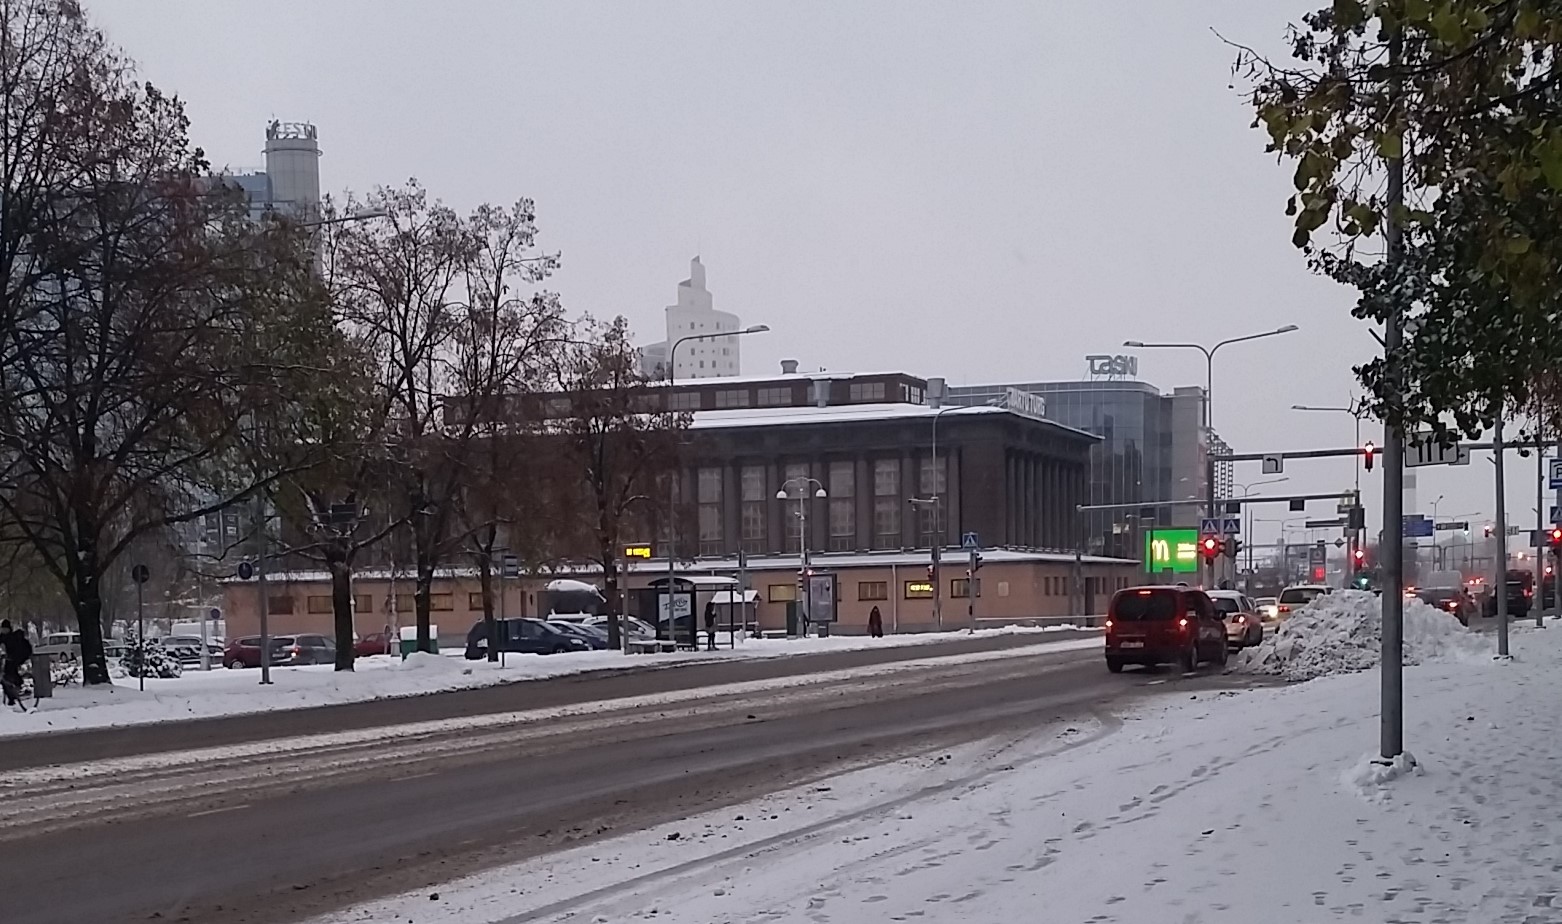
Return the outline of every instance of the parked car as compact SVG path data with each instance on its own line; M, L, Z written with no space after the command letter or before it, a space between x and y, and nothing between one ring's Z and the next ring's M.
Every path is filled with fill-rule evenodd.
M1310 603L1318 597L1331 593L1332 589L1324 585L1308 584L1306 585L1295 585L1284 588L1277 599L1278 618L1283 619Z
M1254 604L1261 619L1266 622L1275 622L1278 617L1278 601L1276 597L1261 597L1253 599Z
M261 666L260 636L250 636L231 640L224 649L222 655L222 663L230 669L257 668ZM277 667L288 659L282 650L293 646L295 642L294 636L274 636L270 638L271 648L270 664Z
M1423 588L1415 593L1416 598L1431 606L1448 612L1456 617L1463 625L1468 626L1470 617L1477 612L1477 605L1472 597L1461 587L1445 588Z
M203 642L199 636L172 635L174 636L165 636L158 640L158 645L178 659L182 667L199 666L202 660L201 653ZM210 663L222 663L224 655L223 647L208 640L204 642Z
M656 629L649 624L633 616L624 615L619 617L621 630L634 640L653 640L656 636ZM601 630L605 635L607 629L608 616L592 616L586 618L582 624Z
M531 618L513 618L495 621L501 650L516 653L551 654L590 650L594 647L585 637L566 633L542 620ZM464 657L470 660L478 660L487 657L489 642L485 621L479 620L470 628Z
M362 657L391 654L394 647L394 640L392 636L380 631L357 639L353 645L355 657Z
M594 650L602 650L608 648L608 636L606 631L592 626L580 623L556 622L548 620L550 626L567 634L583 638L587 641Z
M1263 626L1254 602L1241 592L1228 590L1213 590L1208 592L1212 603L1224 622L1229 646L1233 648L1253 647L1263 640Z
M297 666L327 664L335 664L336 648L334 640L320 634L300 634L293 637L292 644L281 646L280 652L284 659L282 666Z
M1201 662L1210 661L1224 666L1228 652L1226 629L1210 598L1204 591L1182 586L1157 585L1119 590L1111 599L1106 622L1105 655L1109 670L1117 674L1129 663L1151 666L1173 662L1179 663L1185 671L1192 672Z

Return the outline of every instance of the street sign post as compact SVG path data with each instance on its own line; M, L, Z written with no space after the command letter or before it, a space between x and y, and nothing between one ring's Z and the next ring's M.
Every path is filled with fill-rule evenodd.
M1262 459L1262 473L1266 475L1281 474L1283 471L1283 456L1279 454L1265 454Z
M1203 517L1200 521L1199 533L1208 535L1221 533L1221 518L1215 517Z
M132 569L131 576L136 585L137 607L137 649L135 661L137 666L138 684L140 691L144 692L144 684L147 667L148 644L145 638L143 586L149 580L150 574L148 567L143 564L136 564Z
M1402 535L1407 538L1431 538L1434 534L1434 523L1428 518L1417 513L1403 516L1403 526Z
M1221 519L1221 532L1226 535L1237 535L1241 533L1241 517L1228 516Z
M963 533L962 540L962 549L969 550L980 548L978 535L975 531Z
M1550 488L1554 490L1558 489L1562 489L1562 458L1553 458L1548 461L1548 483Z
M1435 531L1468 531L1470 527L1469 521L1446 521L1437 523L1433 526Z

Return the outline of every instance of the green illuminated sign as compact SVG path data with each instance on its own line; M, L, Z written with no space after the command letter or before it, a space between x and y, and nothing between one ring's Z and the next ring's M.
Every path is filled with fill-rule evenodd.
M1197 529L1159 529L1147 531L1145 537L1146 545L1144 559L1147 569L1152 572L1196 573L1199 569L1198 548L1199 535Z

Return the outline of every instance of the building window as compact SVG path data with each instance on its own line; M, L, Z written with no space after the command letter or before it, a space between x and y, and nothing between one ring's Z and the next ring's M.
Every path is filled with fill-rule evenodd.
M468 610L475 612L483 612L483 599L484 595L480 592L468 592Z
M792 405L792 389L788 387L769 387L758 389L758 405L762 407L787 406Z
M280 615L291 615L294 610L294 599L290 596L268 596L267 605L269 614Z
M939 504L918 504L916 516L919 544L930 546L936 541L947 543L944 508L948 501L944 494L946 486L947 456L940 456L936 465L930 455L919 458L918 477L918 496L924 498L940 497Z
M740 390L724 390L716 392L716 408L738 408L751 406L751 392L745 388Z
M791 551L799 548L802 520L800 514L798 497L805 498L800 503L807 504L815 488L809 480L808 467L806 463L788 463L784 469L784 489L788 498L782 502L786 541L785 551Z
M797 600L797 587L795 583L786 583L784 584L770 584L767 588L767 601L773 603L792 602Z
M899 548L901 544L901 513L900 468L898 459L882 459L874 461L874 547L881 549Z
M887 581L863 581L858 583L859 593L858 601L883 601L888 600Z
M362 613L369 613L373 612L372 596L365 594L363 595L354 595L354 604L355 612Z
M854 463L846 460L829 463L827 485L829 509L830 543L830 551L849 551L856 548L855 500L854 493Z
M311 595L307 597L306 604L307 612L311 614L328 614L334 612L332 596L328 595Z
M933 584L925 580L909 580L904 583L904 599L930 599L933 595Z
M723 551L722 504L723 470L718 467L703 467L698 470L697 491L699 530L699 554L703 556L721 555Z
M767 499L765 489L765 467L761 465L744 465L741 470L740 482L741 500L741 541L743 550L752 553L760 553L766 551L766 517Z
M430 612L445 612L454 610L454 599L452 593L431 593L430 598ZM397 612L404 614L412 614L416 612L415 594L397 594L396 599Z
M676 392L670 397L670 410L697 410L701 408L702 404L701 400L702 396L699 391Z
M885 400L885 385L881 382L873 383L852 383L849 387L849 400L853 403L864 403L881 402Z
M967 578L956 578L950 580L950 594L951 598L965 598L970 596L971 581ZM978 579L976 590L977 597L980 597L980 582Z

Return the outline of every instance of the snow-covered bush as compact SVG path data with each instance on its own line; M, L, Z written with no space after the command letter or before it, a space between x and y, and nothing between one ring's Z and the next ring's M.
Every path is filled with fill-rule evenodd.
M1232 669L1238 672L1280 675L1292 680L1306 680L1321 676L1367 670L1378 666L1381 660L1382 599L1365 591L1341 590L1316 598L1274 629L1259 646L1243 651ZM1404 664L1414 664L1449 655L1486 654L1487 642L1461 625L1455 616L1410 597L1404 604Z
M183 671L178 659L162 647L158 640L144 640L137 635L133 629L126 633L124 646L125 652L119 663L129 677L151 677L167 679L179 677Z

